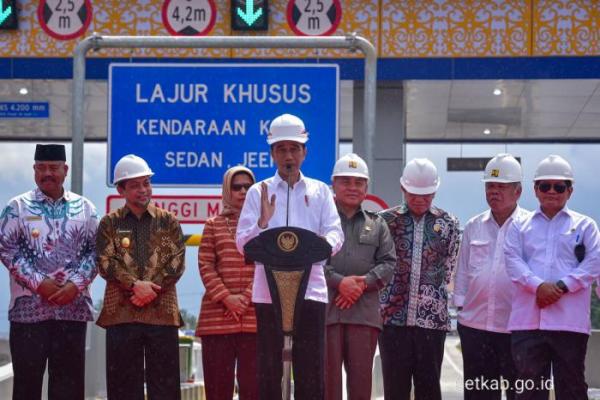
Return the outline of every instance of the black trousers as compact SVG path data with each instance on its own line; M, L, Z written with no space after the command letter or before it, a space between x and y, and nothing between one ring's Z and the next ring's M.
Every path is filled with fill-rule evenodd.
M382 366L384 389L384 396L386 400L409 400L413 381L415 388L415 400L441 400L440 375L444 352L444 346L446 335L446 331L413 327L384 326L379 338L379 343Z
M298 400L322 400L324 396L324 361L325 321L326 303L304 300L300 313L299 322L293 340L293 364L294 398ZM256 310L257 315L259 398L263 400L281 400L281 381L283 372L282 361L283 336L281 326L277 325L273 305L256 303Z
M548 398L548 390L552 385L550 374L551 369L554 377L553 383L557 400L578 400L587 399L587 391L588 387L585 381L585 357L589 335L581 333L561 331L530 330L528 331L513 331L512 336L512 351L517 373L518 383L522 388L517 387L517 400L539 400Z
M174 326L159 326L136 323L122 324L108 327L106 335L107 375L107 394L109 400L144 400L144 379L147 386L148 400L179 400L181 396L180 388L179 361L178 328Z
M70 399L75 400L84 399L85 357L86 322L52 320L35 323L23 323L11 322L10 327L9 342L12 360L14 377L13 384L13 400L38 400L42 398L43 377L47 362L49 379L48 386L48 400L55 400Z
M500 400L502 395L502 389L506 388L506 396L508 400L514 400L515 368L512 357L511 348L511 335L507 333L500 333L481 330L458 324L458 331L461 342L464 370L464 400Z

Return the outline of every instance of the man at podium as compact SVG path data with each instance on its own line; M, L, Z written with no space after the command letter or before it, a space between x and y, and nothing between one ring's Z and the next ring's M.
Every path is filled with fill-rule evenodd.
M309 230L324 238L331 245L333 255L343 246L343 235L340 220L331 192L325 183L305 176L301 173L300 168L307 154L306 145L308 134L301 118L288 114L284 114L271 121L267 142L271 147L271 155L277 167L276 175L254 185L249 189L238 223L236 243L239 251L243 253L244 245L265 230L288 225ZM293 355L294 395L297 400L317 400L324 398L324 369L325 317L328 294L323 268L324 261L312 265L304 300L295 328ZM278 324L267 283L264 266L257 262L254 277L252 300L256 305L258 347L259 398L264 399L281 399L283 332Z

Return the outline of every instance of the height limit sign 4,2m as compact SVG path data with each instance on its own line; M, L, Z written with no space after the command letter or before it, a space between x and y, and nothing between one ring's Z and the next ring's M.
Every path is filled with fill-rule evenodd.
M171 35L182 36L198 36L209 35L215 24L217 11L215 5L214 0L167 0L163 3L162 12L162 18L164 26Z

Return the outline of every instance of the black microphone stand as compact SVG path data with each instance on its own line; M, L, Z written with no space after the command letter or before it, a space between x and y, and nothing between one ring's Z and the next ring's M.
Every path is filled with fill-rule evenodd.
M286 165L287 179L287 185L286 214L286 227L289 226L289 210L290 192L290 188L292 185L292 179L291 177L292 167L291 163Z

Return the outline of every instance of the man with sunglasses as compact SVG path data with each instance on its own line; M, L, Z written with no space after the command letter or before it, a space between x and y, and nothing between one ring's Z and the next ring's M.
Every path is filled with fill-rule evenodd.
M485 197L490 209L470 219L464 227L454 288L454 304L459 307L458 322L458 331L461 341L464 370L464 400L500 400L502 395L502 386L476 385L477 381L498 382L505 382L506 396L508 400L515 399L514 384L514 365L511 353L511 335L507 328L512 302L512 283L506 273L503 246L508 228L513 220L521 221L531 213L521 208L517 204L522 192L522 169L518 161L511 154L498 154L489 161L484 170Z
M550 155L538 164L534 178L534 190L540 206L532 215L520 222L514 221L509 228L504 246L507 272L515 287L508 327L512 334L512 351L519 381L533 388L517 395L517 399L547 399L548 389L552 387L550 376L552 369L556 399L587 399L587 387L584 374L584 363L590 329L590 300L592 283L600 272L600 238L596 224L591 218L573 211L566 206L573 192L573 173L570 164L560 156Z

